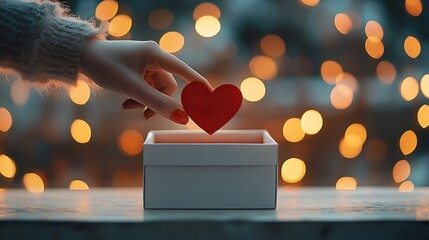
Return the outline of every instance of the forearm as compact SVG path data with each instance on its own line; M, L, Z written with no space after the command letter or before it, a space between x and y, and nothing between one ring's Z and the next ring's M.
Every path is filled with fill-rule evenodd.
M68 83L74 83L80 71L80 59L86 45L87 41L93 38L104 38L104 30L95 28L91 23L71 17L59 4L46 1L26 2L19 0L0 0L0 67L18 72L24 80L35 82L47 82L52 80L56 80Z

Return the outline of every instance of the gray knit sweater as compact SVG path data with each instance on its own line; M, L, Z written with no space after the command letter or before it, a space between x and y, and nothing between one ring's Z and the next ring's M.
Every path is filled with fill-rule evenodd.
M55 80L67 83L74 83L78 77L80 65L80 59L87 41L92 38L104 38L104 32L103 28L96 28L91 22L83 21L71 16L69 11L55 2L38 0L33 2L18 0L0 0L0 73L4 79L5 75L11 72L18 72L23 79L33 82L45 83L50 81Z

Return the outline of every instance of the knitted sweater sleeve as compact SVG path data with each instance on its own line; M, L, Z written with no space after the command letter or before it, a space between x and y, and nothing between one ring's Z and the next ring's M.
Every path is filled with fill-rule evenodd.
M54 80L60 81L66 83L74 83L78 77L80 65L80 59L85 47L87 40L94 38L104 38L104 32L103 28L95 28L91 22L80 20L71 16L65 8L61 7L59 3L39 0L34 1L12 0L0 0L0 75L4 75L11 72L18 72L22 79L33 82L44 83Z

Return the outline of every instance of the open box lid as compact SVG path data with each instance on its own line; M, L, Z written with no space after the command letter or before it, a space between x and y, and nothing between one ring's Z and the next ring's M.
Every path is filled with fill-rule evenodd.
M278 145L266 130L227 130L219 131L212 135L206 133L198 130L162 130L158 131L150 131L144 144L144 165L247 165L277 165L278 159Z

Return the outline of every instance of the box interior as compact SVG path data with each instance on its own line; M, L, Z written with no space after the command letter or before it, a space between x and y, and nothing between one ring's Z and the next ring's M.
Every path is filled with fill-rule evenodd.
M162 143L203 143L207 144L212 143L226 143L237 144L241 143L252 144L257 144L272 143L274 140L264 131L221 131L212 135L208 135L207 133L200 131L182 131L178 130L176 131L156 131L150 136L148 136L147 143L155 143L153 144Z

